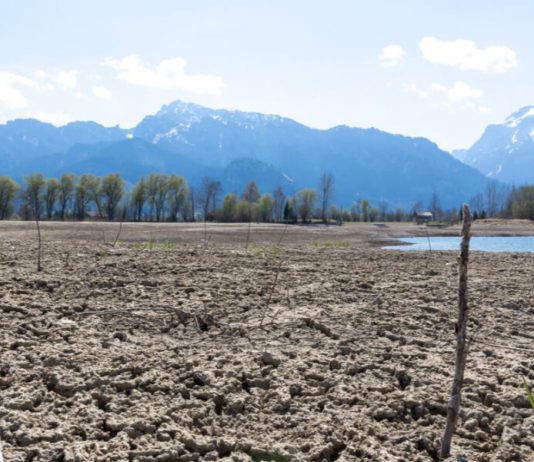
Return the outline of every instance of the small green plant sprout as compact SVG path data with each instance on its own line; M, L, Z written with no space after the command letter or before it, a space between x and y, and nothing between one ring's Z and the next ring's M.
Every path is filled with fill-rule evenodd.
M523 382L526 393L527 394L527 398L532 408L534 409L534 396L533 396L531 388L525 378L523 376Z

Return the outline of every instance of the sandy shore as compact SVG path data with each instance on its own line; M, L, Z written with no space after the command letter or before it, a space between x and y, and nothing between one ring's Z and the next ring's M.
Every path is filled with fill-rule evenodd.
M457 278L455 252L392 252L378 246L400 236L427 234L425 229L411 224L312 226L253 225L248 252L244 248L248 225L126 224L115 249L108 244L116 238L118 224L44 223L44 272L35 272L35 229L32 223L0 222L0 437L5 461L125 461L148 462L211 460L246 461L434 461L444 425L452 372ZM533 255L473 253L470 266L471 349L468 361L463 405L452 453L469 461L534 461L534 411L529 407L522 385L522 376L534 383ZM486 221L474 224L475 235L534 235L533 223ZM433 234L456 234L459 227L428 230Z

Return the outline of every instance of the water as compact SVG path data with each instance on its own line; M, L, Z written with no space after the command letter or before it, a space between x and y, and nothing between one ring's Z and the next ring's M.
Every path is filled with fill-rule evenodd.
M478 237L471 237L470 249L475 251L496 252L523 252L534 253L534 236L494 236ZM399 238L398 240L412 245L396 245L384 247L387 249L393 250L414 251L428 251L429 246L427 237L411 237L407 238ZM459 251L460 241L460 237L448 236L430 236L430 242L432 250L454 250Z

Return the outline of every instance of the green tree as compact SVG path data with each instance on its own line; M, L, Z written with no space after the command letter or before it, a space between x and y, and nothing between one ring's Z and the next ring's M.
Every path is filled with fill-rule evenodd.
M237 220L237 205L238 203L236 195L232 193L228 193L224 198L222 207L221 212L221 221L226 222L231 222Z
M248 222L252 221L252 214L253 212L251 204L249 201L242 199L236 204L235 212L235 216L234 220L238 222Z
M371 208L371 204L370 203L367 199L364 199L360 201L360 211L361 213L362 221L366 222L370 221Z
M13 202L19 189L19 185L15 181L9 177L5 176L0 176L0 220L4 220L8 218L12 212L13 208Z
M44 190L44 202L46 211L47 219L50 220L53 218L54 209L57 201L60 189L60 184L58 180L54 178L51 178L47 180Z
M90 174L83 174L80 178L78 184L76 185L75 198L75 206L78 219L83 220L87 211L87 209L91 201L93 201L100 216L102 216L100 193L100 179L94 175Z
M61 220L65 219L66 212L69 204L72 200L74 195L75 187L75 179L74 175L66 173L62 175L59 184L58 198L60 207L60 216Z
M275 202L273 198L270 194L264 194L260 199L258 205L258 212L260 217L263 222L273 222L274 206Z
M245 212L243 206L239 206L240 215L241 215L244 221L250 222L256 220L257 204L260 198L260 194L259 189L255 181L250 181L245 187L242 193L242 200L248 204ZM247 216L243 216L244 212Z
M298 214L301 218L303 223L307 223L315 208L317 197L316 190L309 188L302 190L298 192L296 197L297 201Z
M102 217L103 215L102 199L101 194L101 178L91 174L82 175L86 178L86 185L90 201L94 203L97 209L99 216Z
M186 181L184 177L175 175L171 175L168 179L168 188L169 210L170 208L169 217L171 221L177 221L179 212L180 213L185 221L186 213L185 206L188 195L188 190Z
M331 202L334 191L334 179L332 174L328 173L324 173L321 177L320 183L321 205L321 217L322 221L326 224L328 220L328 211L330 202Z
M131 202L134 212L134 221L142 221L143 209L145 204L147 200L147 183L143 177L142 177L132 190L131 198Z
M42 195L45 188L46 182L45 177L41 173L37 173L29 176L25 178L26 187L24 193L26 201L30 209L34 219L39 220L41 219L42 209Z
M116 173L107 175L102 179L100 189L100 196L103 202L103 206L107 214L108 220L111 221L115 218L116 211L120 201L124 194L124 189L125 183L120 174Z
M288 223L296 223L298 217L297 212L297 199L294 197L290 197L285 203L283 215L284 221Z
M534 186L527 186L516 189L513 196L511 205L512 213L513 218L525 219L534 220Z
M167 199L169 188L168 176L163 174L156 173L149 176L147 182L147 189L148 199L151 209L151 217L153 217L155 211L155 217L158 222L163 218L163 214Z

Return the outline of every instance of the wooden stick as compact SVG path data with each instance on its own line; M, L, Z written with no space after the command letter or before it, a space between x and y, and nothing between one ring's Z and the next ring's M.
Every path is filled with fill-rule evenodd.
M458 316L458 320L455 327L456 335L456 347L455 372L453 380L451 396L448 405L447 420L441 446L440 455L441 460L446 459L450 454L451 441L455 428L461 402L461 393L463 384L467 353L468 349L467 340L467 324L469 308L467 302L468 276L468 266L471 218L470 210L468 204L463 204L463 216L462 237L459 262Z
M282 255L280 255L278 265L276 266L274 279L271 286L265 306L262 315L259 327L262 328L265 317L270 305L273 294L277 284L281 268L283 261ZM288 224L286 224L280 237L278 242L277 249L280 249L281 244L284 237L288 228Z
M37 214L36 215L36 224L38 237L38 241L37 262L37 272L41 272L42 270L41 260L42 256L42 245L41 232L39 218Z
M118 231L115 239L113 243L113 247L117 247L116 246L118 242L122 231L123 223L121 219Z
M247 252L248 250L250 239L251 231L252 211L252 207L250 201L248 203L248 225L246 238L245 249Z

